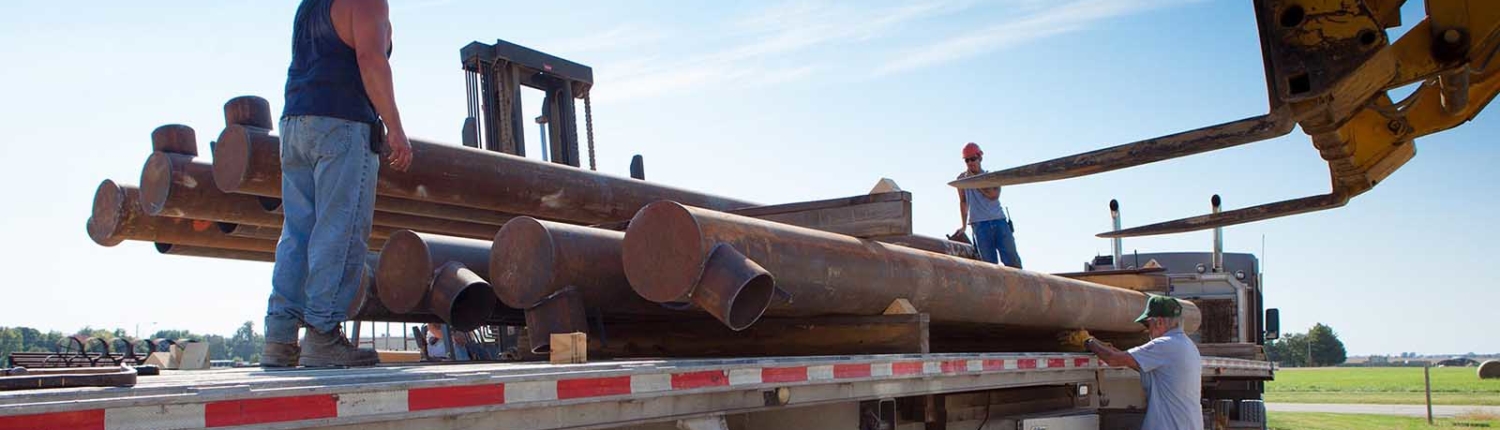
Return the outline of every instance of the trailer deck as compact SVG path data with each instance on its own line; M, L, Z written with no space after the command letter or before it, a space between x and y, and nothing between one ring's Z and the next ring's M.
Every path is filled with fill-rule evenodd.
M187 429L256 426L260 428L495 428L520 429L609 427L830 403L1019 387L1074 384L1093 387L1103 378L1133 376L1130 369L1111 368L1087 354L928 354L697 360L636 360L567 365L536 363L500 363L395 365L370 368L268 371L252 368L173 372L141 378L138 386L126 388L80 388L0 393L0 429ZM1269 379L1274 369L1269 362L1205 357L1204 377Z

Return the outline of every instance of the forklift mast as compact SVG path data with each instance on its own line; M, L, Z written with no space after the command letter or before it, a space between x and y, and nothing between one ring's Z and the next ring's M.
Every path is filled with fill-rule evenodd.
M521 85L542 91L545 95L538 123L543 123L548 132L542 141L551 162L577 167L581 166L574 99L583 99L585 104L585 122L587 126L590 169L595 168L589 91L593 83L592 68L506 41L498 40L492 45L474 42L461 49L462 64L466 74L468 112L463 131L463 143L468 146L525 157L525 117L520 96Z

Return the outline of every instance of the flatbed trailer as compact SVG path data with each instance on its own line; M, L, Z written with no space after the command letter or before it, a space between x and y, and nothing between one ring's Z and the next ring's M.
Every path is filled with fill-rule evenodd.
M1135 371L1109 367L1088 353L1008 354L974 353L691 360L677 359L610 361L563 365L540 363L493 363L390 365L368 368L268 371L252 368L165 372L158 376L143 376L133 388L74 388L0 393L0 429L190 429L211 428L474 429L631 428L636 429L921 428L1019 428L999 425L1017 419L992 410L1029 401L1052 401L1042 415L1075 419L1071 423L1050 428L1100 428L1099 416L1110 409L1128 410L1140 395ZM1205 386L1216 379L1266 380L1272 377L1273 364L1263 361L1204 357ZM950 400L944 412L943 397L964 393L982 394L983 421L978 420L979 409L958 410ZM1001 400L998 407L990 394L1018 389L1072 396L1071 402L1056 397ZM916 414L901 411L914 402L918 405ZM1091 419L1093 426L1073 427ZM1037 406L1027 413L1037 417Z

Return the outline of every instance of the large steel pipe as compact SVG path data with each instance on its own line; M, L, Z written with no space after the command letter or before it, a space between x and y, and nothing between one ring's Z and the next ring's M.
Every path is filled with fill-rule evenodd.
M446 321L456 326L472 320L456 321L451 318L465 318L492 314L499 303L485 279L489 261L489 243L484 241L419 233L403 230L392 235L382 249L376 273L377 295L386 308L398 314L410 313L425 310L437 315L447 317Z
M158 152L149 157L142 171L140 188L143 209L148 215L199 219L265 227L279 227L282 223L282 216L264 210L258 198L254 196L226 193L218 189L214 182L212 164L181 154Z
M639 297L627 284L621 259L624 232L538 220L525 216L511 220L497 233L490 252L490 280L496 296L509 307L523 309L533 352L544 353L550 350L550 334L590 331L584 316L586 308L596 308L611 315L683 315L681 311L668 309Z
M274 252L275 242L269 242L272 252L238 250L196 246L189 246L166 243L156 242L155 247L159 254L210 258L265 262L274 262L275 256Z
M626 281L621 252L625 234L617 231L539 220L529 217L518 217L505 225L497 234L490 249L489 276L495 295L508 306L520 309L529 309L566 287L576 287L585 303L608 306L615 313L641 313L658 315L672 311L640 298Z
M490 210L584 224L590 224L629 219L638 209L653 201L672 200L691 205L719 210L756 206L755 203L704 194L632 179L602 174L585 170L478 149L413 140L414 163L407 172L395 172L382 162L377 189L379 195ZM224 191L276 196L279 185L279 138L263 128L231 125L220 134L214 153L216 182Z
M252 251L266 251L266 240L228 236L215 227L212 221L149 216L142 212L138 187L118 184L111 180L104 180L97 189L91 216L87 222L87 231L91 239L102 246L114 246L125 240L171 243L177 245Z
M733 313L751 309L730 301L697 299L708 289L721 292L722 286L709 285L709 280L721 277L714 272L744 270L742 260L720 258L728 247L775 275L776 287L791 293L791 300L766 307L767 316L878 315L895 299L908 299L918 310L931 314L933 321L978 323L1037 328L1081 328L1111 332L1139 332L1143 327L1134 322L1147 300L1143 293L845 236L685 206L674 202L656 202L642 209L630 222L624 242L623 261L628 281L641 296L657 302L675 302L690 298L701 306L718 306L709 313L728 312L732 318L752 318ZM1196 307L1184 301L1186 329L1194 331L1200 318Z

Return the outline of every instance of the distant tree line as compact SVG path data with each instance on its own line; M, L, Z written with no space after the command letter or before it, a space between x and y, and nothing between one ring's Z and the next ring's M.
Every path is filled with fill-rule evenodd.
M4 363L12 352L43 352L76 351L76 346L64 340L70 336L95 337L109 341L118 338L130 338L124 329L104 330L86 326L76 332L66 335L58 331L43 332L29 327L0 327L0 364ZM253 323L247 321L229 337L211 334L196 334L186 330L160 330L150 335L149 339L170 339L175 341L183 339L194 341L205 342L209 345L210 360L238 360L248 362L257 362L264 345L264 337L255 332ZM92 343L88 348L93 352L98 352L102 348ZM124 346L111 344L111 348L119 348Z
M1283 334L1282 338L1265 344L1265 351L1268 359L1286 367L1308 367L1335 366L1343 363L1348 359L1345 347L1332 327L1317 323L1306 333Z

